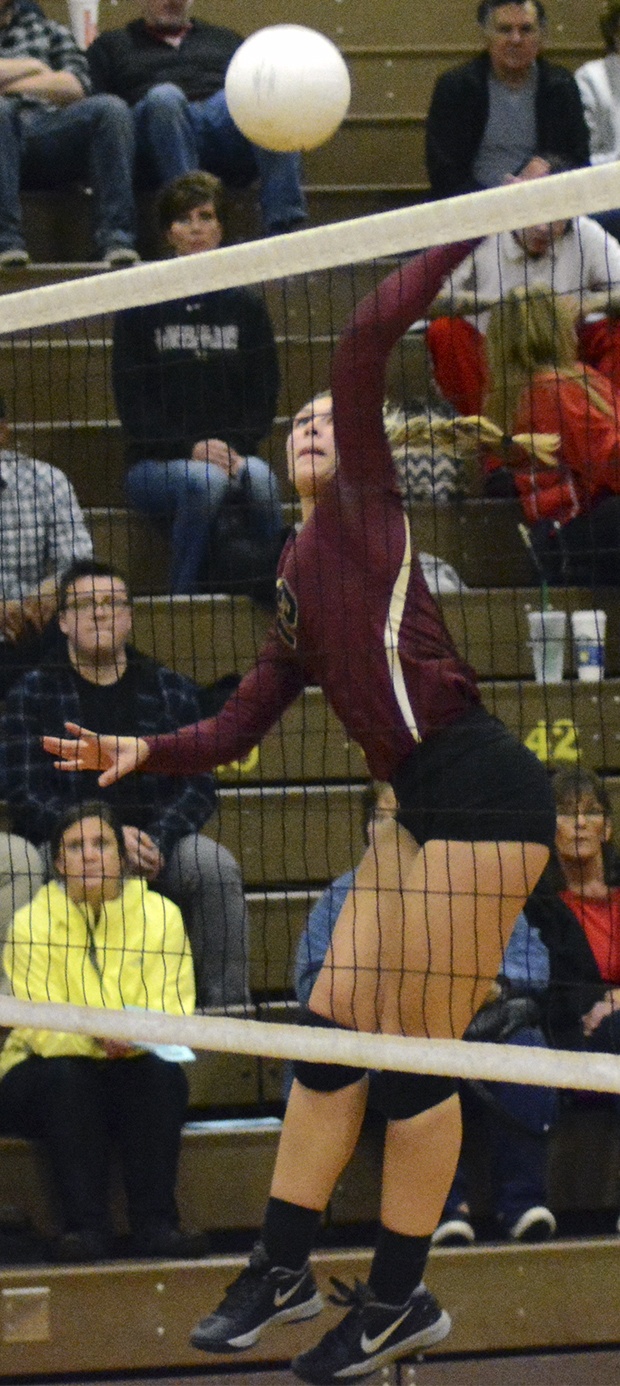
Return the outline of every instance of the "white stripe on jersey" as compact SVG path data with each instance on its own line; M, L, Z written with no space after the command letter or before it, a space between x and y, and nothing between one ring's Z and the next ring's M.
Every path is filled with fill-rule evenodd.
M396 698L405 723L413 739L418 743L421 739L419 729L409 700L398 649L399 636L411 573L411 535L408 515L403 510L403 518L405 530L405 547L402 563L393 588L384 633L384 640L390 677Z

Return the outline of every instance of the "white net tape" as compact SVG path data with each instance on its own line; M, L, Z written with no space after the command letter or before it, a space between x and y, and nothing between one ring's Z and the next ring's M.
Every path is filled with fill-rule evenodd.
M569 217L616 208L620 202L620 164L614 163L523 183L344 222L177 259L7 295L1 299L0 334L10 333L239 285L257 283L418 250Z
M4 996L0 997L0 1024L85 1034L123 1041L137 1046L163 1044L188 1045L191 1049L322 1062L334 1062L361 1068L451 1076L461 1078L620 1093L620 1057L607 1054L584 1054L508 1045L371 1034L222 1017L191 1016L177 1017L151 1011L127 1012L51 1003L33 1003Z

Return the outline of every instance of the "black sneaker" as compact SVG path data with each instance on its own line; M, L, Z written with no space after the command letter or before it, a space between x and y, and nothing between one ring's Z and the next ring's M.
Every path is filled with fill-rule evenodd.
M239 1351L252 1346L257 1342L261 1332L268 1324L308 1319L318 1314L323 1307L323 1301L308 1263L299 1271L271 1265L263 1245L259 1241L254 1248L248 1265L228 1288L223 1301L213 1313L199 1322L191 1335L191 1342L194 1347L207 1352Z
M349 1306L349 1311L336 1328L328 1332L317 1346L293 1359L292 1370L297 1377L313 1386L327 1386L331 1383L357 1380L413 1350L431 1346L446 1337L451 1328L451 1319L422 1283L402 1306L387 1305L376 1300L368 1286L356 1281L354 1289L333 1278L338 1294L330 1297L331 1302Z

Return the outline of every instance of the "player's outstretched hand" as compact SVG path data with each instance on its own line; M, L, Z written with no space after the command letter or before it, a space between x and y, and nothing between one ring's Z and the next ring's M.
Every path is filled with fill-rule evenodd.
M42 742L44 749L55 757L55 768L67 771L102 770L98 783L102 787L109 785L136 769L148 758L149 748L144 740L135 737L96 734L76 724L68 722L64 724L69 735L65 738L43 736Z

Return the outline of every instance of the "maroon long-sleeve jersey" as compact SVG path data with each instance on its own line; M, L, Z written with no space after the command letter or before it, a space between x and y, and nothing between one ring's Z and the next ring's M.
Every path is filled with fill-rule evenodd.
M461 245L430 250L390 275L357 309L336 350L332 370L333 415L339 462L335 477L326 486L310 520L287 544L279 564L277 618L255 664L217 717L150 740L149 771L177 774L195 773L245 756L307 684L319 684L350 736L361 745L374 778L389 779L423 737L458 720L480 698L474 672L459 656L425 582L414 548L408 515L404 512L383 420L385 366L390 350L412 321L422 317L447 274L472 248Z

